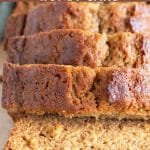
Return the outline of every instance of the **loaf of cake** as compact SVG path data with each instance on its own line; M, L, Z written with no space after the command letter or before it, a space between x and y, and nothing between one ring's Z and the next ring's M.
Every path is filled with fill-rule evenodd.
M109 33L120 32L130 31L131 32L149 32L150 30L149 24L150 18L150 6L145 4L141 2L137 3L109 3L107 4L91 2L92 3L86 2L79 2L81 3L75 2L70 3L68 2L63 2L59 3L55 2L56 3L47 3L35 5L36 4L30 4L32 9L26 9L25 14L20 13L17 15L12 14L12 16L10 16L6 30L6 34L5 39L17 35L28 35L39 32L49 31L53 29L80 29L87 30L91 32L98 32L100 33L105 32ZM14 24L16 27L18 28L14 28ZM32 10L28 12L27 10ZM36 6L35 8L32 6Z
M124 32L112 34L109 35L89 32L77 29L59 29L57 30L53 30L49 32L45 32L39 33L33 35L25 36L20 36L8 39L8 45L7 49L8 53L8 62L18 64L60 64L78 66L88 66L93 68L101 66L105 67L109 66L130 67L134 68L142 66L146 64L150 64L150 36L147 34Z
M100 149L130 150L142 150L149 149L150 145L150 121L131 121L101 120L97 120L90 118L79 118L69 119L61 117L55 116L43 117L45 116L36 117L38 116L27 116L27 117L19 119L15 124L12 132L4 149L5 150L19 150L19 149L23 150L27 149L38 150L61 150L59 149L66 150L77 150L81 149L88 150L94 149L95 150Z
M79 67L67 66L51 64L44 65L44 64L21 65L9 64L5 64L3 74L3 90L2 103L3 107L7 109L11 113L17 113L22 112L34 114L41 115L48 113L54 113L66 116L66 117L83 116L88 116L110 118L116 118L121 119L125 118L138 119L150 119L150 73L149 66L144 68L127 68L105 67L101 67L94 69L87 67Z

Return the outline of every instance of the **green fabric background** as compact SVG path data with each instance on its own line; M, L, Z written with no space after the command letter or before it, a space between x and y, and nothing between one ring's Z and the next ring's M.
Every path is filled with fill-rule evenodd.
M14 4L15 3L7 2L0 2L0 40L2 40L3 36L6 23L7 19L7 18L10 14L13 8Z

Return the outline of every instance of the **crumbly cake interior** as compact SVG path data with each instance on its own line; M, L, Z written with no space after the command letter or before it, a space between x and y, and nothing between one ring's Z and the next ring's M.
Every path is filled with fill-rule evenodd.
M122 150L122 149L126 150L130 149L135 150L148 149L150 146L150 121L131 121L101 120L97 120L90 118L80 118L68 119L61 117L55 116L43 117L31 116L27 116L29 117L22 118L18 121L16 121L15 125L12 132L7 144L4 149L7 150L27 149L38 150L56 150L60 149L65 150L71 149L76 150L82 149L86 150L93 149L97 150L98 149L113 149Z

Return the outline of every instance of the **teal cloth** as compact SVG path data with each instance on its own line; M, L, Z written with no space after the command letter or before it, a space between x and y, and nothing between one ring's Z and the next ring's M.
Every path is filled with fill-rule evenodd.
M0 2L0 40L2 40L5 28L8 16L9 16L13 8L14 4L15 3L9 2Z

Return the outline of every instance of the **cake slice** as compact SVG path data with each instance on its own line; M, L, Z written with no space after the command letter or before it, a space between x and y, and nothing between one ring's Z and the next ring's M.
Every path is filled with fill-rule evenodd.
M149 23L150 17L150 6L145 4L141 2L137 3L110 3L106 4L100 3L90 3L86 2L88 3L55 3L48 5L42 5L37 8L36 8L28 14L27 19L25 26L24 34L31 34L43 31L49 31L53 29L66 28L78 28L94 32L101 32L99 33L105 32L110 33L127 31L134 32L146 32L150 31ZM50 12L48 13L45 12ZM34 20L32 19L35 18Z
M21 11L21 14L16 15L12 14L9 19L6 29L5 39L17 35L30 35L34 33L41 32L45 32L49 31L53 29L80 29L87 30L91 32L97 32L101 33L104 32L108 33L123 32L127 32L125 31L132 32L149 32L150 30L149 24L150 18L150 6L143 2L117 3L109 3L107 4L91 2L92 3L86 2L71 2L73 3L67 2L63 2L59 3L55 2L51 3L44 3L36 5L32 3L29 4L35 6L29 7L33 9L26 9L25 10L25 14ZM17 30L13 29L14 25L17 26ZM28 12L27 10L32 10Z
M79 2L81 3L75 2L71 2L73 3L67 2L63 2L61 3L57 2L55 3L51 3L40 5L34 9L29 13L28 14L26 21L24 32L25 35L27 35L39 32L48 31L52 30L53 29L82 29L87 30L93 32L98 32L99 30L99 19L97 13L101 4L97 3ZM34 22L33 20L34 17Z
M80 118L68 119L61 117L55 116L43 117L31 116L27 116L29 117L22 118L17 121L16 122L4 150L17 150L21 149L44 150L46 149L51 150L56 150L61 149L66 150L70 149L75 150L82 149L86 150L97 149L114 149L121 150L134 149L138 150L149 149L150 145L150 121L127 121L105 120L97 120L90 118Z
M14 63L25 64L68 64L76 66L81 66L83 65L93 67L100 66L102 65L102 61L107 57L108 53L107 39L106 35L102 35L97 33L86 32L82 30L74 29L73 30L69 29L60 29L58 30L53 30L50 32L44 32L33 35L27 36L19 36L14 38L10 38L8 42L8 48L7 46L8 56L8 62Z
M141 68L136 69L132 68L101 67L100 68L92 69L88 67L78 67L58 65L33 65L23 65L5 64L3 73L3 92L2 101L3 107L7 109L11 113L17 113L21 112L42 115L46 113L56 113L67 117L84 116L92 116L97 117L124 119L122 118L141 119L150 119L150 72L149 67L143 69Z
M26 36L20 36L9 39L7 48L8 54L8 62L18 64L60 64L78 66L88 66L93 68L101 66L105 67L110 66L117 66L121 67L123 66L127 67L134 68L145 65L150 63L150 36L147 34L134 33L124 32L112 34L108 35L89 32L77 29L59 29L57 30L53 30L49 32L44 32L32 35Z
M73 3L67 2L63 2L59 3L55 2L52 3L48 2L44 3L44 2L40 3L26 2L18 2L16 8L10 17L9 17L5 32L5 41L7 41L9 37L12 37L17 35L32 34L36 32L49 31L52 29L63 28L79 28L93 31L98 32L98 16L96 15L99 4L93 3L85 3L81 2L79 3L71 2ZM15 25L18 28L14 28ZM30 11L33 10L32 12Z

